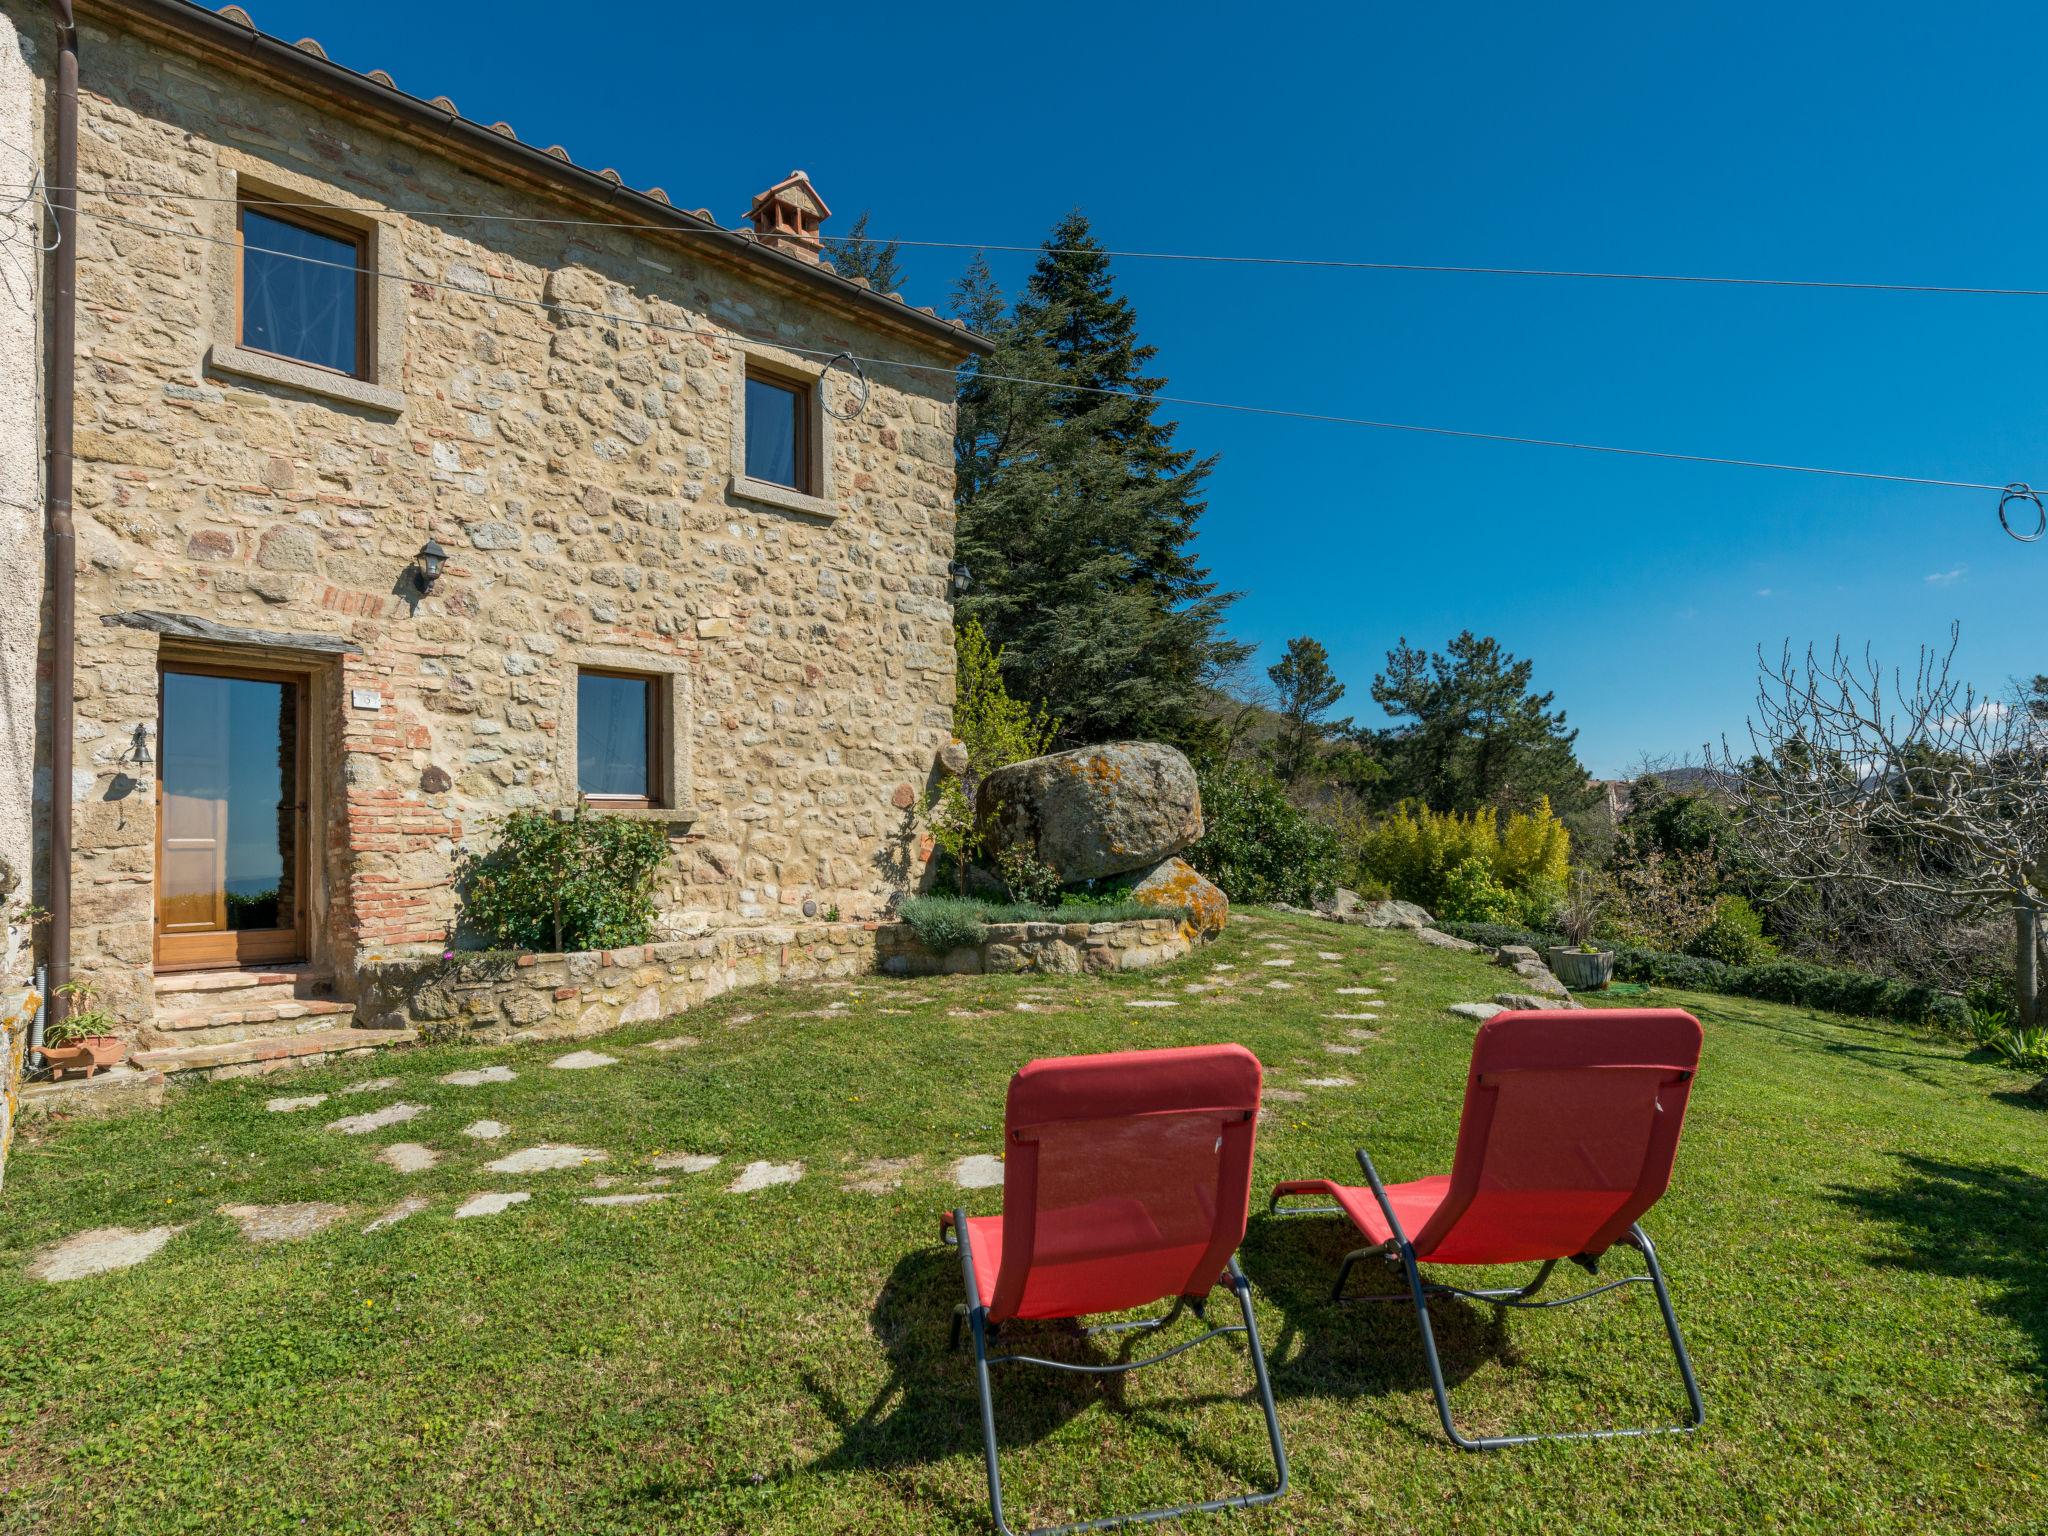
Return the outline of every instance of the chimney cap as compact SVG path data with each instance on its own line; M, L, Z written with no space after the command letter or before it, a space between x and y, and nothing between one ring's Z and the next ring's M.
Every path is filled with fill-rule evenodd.
M820 223L832 216L831 212L804 170L795 169L779 181L754 196L748 217L752 218L771 202L780 201L788 203L814 215Z
M821 244L820 227L831 212L806 175L800 168L755 196L746 218L761 242L816 263L820 261Z

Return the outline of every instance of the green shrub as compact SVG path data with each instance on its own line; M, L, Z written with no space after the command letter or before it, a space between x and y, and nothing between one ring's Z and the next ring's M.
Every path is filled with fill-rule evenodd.
M998 875L1013 901L1040 906L1057 904L1063 881L1059 871L1041 860L1030 849L1017 845L1006 849L997 857Z
M1756 965L1776 958L1778 948L1764 933L1761 918L1747 900L1739 894L1725 894L1719 898L1709 919L1684 946L1687 954L1737 965Z
M1825 967L1783 959L1743 967L1712 959L1636 948L1618 949L1614 973L1618 979L1665 987L1712 992L1796 1005L1828 1012L1906 1022L1964 1034L1967 1028L1967 1008L1960 998L1946 996L1925 985L1910 984L1870 973Z
M499 947L556 952L615 948L645 943L651 938L655 907L652 877L670 853L666 829L660 823L587 813L581 806L571 818L542 811L518 811L506 817L497 843L488 855L467 865L457 881L465 897L464 917Z
M1131 900L1127 888L1114 888L1098 893L1066 893L1056 905L993 901L970 897L923 895L904 899L897 915L912 928L925 948L935 953L986 943L990 924L1034 922L1085 923L1117 922L1186 916L1183 908Z
M1339 839L1333 829L1291 805L1277 779L1239 764L1223 763L1199 774L1206 834L1182 855L1202 874L1238 903L1280 902L1305 907L1328 897L1337 885L1342 863Z
M978 945L985 941L987 932L982 912L985 904L968 897L925 895L908 898L901 903L898 916L910 925L925 948L939 954L958 948Z
M1522 945L1541 952L1565 943L1563 936L1553 931L1527 928L1510 923L1447 920L1438 924L1442 931L1488 948L1496 949L1510 945Z
M1484 864L1494 884L1529 904L1516 906L1517 914L1546 918L1560 891L1568 870L1570 838L1563 824L1553 815L1546 798L1532 811L1502 815L1488 808L1463 815L1405 803L1392 814L1354 833L1352 851L1358 878L1384 882L1395 895L1444 916L1453 900L1470 899L1470 889L1453 898L1450 881L1474 859ZM1478 913L1466 912L1466 920L1482 920Z
M1490 861L1477 856L1466 858L1443 880L1435 910L1439 917L1455 921L1505 922L1519 915L1517 897L1496 879Z
M2048 1069L2048 1027L2012 1028L1990 1041L1990 1049L2010 1067L2030 1071Z

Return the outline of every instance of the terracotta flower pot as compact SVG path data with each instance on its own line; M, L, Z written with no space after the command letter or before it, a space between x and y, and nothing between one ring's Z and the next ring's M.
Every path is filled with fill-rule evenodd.
M1548 958L1554 973L1567 988L1574 991L1604 989L1612 979L1615 955L1612 951L1590 951L1558 947L1548 950Z
M54 1077L62 1077L70 1073L79 1072L88 1077L103 1069L117 1064L124 1059L127 1045L120 1037L108 1035L85 1036L66 1045L41 1047L42 1054Z

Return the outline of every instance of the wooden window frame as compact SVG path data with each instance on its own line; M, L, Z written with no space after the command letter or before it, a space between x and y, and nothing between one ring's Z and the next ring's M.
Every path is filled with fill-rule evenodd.
M579 698L577 713L577 741L571 744L572 758L577 770L577 796L598 810L655 810L667 807L665 766L669 760L669 712L666 674L641 672L619 667L579 664L576 669L577 687L585 675L616 678L641 683L646 691L647 713L647 796L598 795L585 792L580 784L580 737L584 726Z
M817 379L789 374L749 359L744 376L747 383L759 382L790 393L795 399L794 442L795 485L782 486L780 482L759 480L745 473L744 463L738 467L742 475L761 484L775 486L809 498L821 496L814 470L813 436L817 426L812 414L817 410ZM746 421L747 403L744 397L741 402L743 442L751 441L750 424Z
M238 192L235 211L234 314L236 348L339 377L371 382L376 377L375 341L370 290L375 279L370 258L370 231L290 205L280 204L261 195ZM344 370L250 344L246 336L246 264L245 215L252 210L268 219L350 244L355 254L355 370Z

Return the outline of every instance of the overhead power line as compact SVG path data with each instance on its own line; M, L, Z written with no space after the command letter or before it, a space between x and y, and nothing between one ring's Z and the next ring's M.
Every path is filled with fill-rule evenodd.
M2026 537L2009 522L2009 508L2017 507L2025 517L2038 513L2046 530L2048 517L2040 497L2025 482L1997 483L1625 446L1405 422L1161 393L1114 389L976 369L971 376L979 380L1077 394L1418 435L1567 450L1613 456L1775 471L1883 483L2000 494L1999 520L2017 539ZM960 370L943 365L796 345L776 337L750 337L735 331L667 323L633 315L560 304L263 247L183 229L151 224L105 213L91 213L92 220L155 235L241 249L260 249L268 255L369 277L533 310L715 341L752 340L796 354L928 374L959 376Z
M1374 260L1358 258L1193 252L864 236L872 244L922 249L1042 255L1093 254L1124 260L1369 272L1536 278L1654 284L1982 297L2048 298L2048 288L1858 280ZM734 232L720 227L695 230L677 224L581 219L478 210L391 207L379 210L398 216L569 228L714 235ZM231 203L241 200L233 196L102 186L77 188L81 196L165 202ZM328 201L262 198L266 207L332 210L340 206ZM852 236L820 235L828 243L850 243Z

